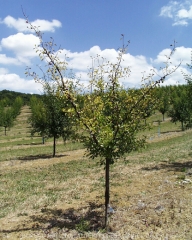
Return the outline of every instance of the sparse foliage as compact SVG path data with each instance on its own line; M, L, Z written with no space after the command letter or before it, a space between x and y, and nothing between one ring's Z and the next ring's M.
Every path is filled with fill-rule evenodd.
M91 70L89 86L87 90L83 92L79 92L80 86L74 84L74 78L66 78L67 60L61 61L58 56L59 51L54 50L54 42L52 38L50 42L43 42L42 35L38 28L34 26L27 20L28 26L33 29L36 35L40 40L40 45L36 46L36 50L39 54L41 60L46 62L46 69L42 77L27 68L27 75L32 76L36 81L40 82L45 86L50 80L60 95L59 98L70 103L70 110L76 118L82 130L81 138L87 150L87 155L93 159L99 157L101 162L105 167L105 227L107 227L108 221L108 208L110 200L110 186L109 182L110 178L110 165L120 158L124 156L125 154L143 147L145 143L145 136L138 137L137 133L148 126L143 122L146 117L146 110L150 105L152 110L155 103L154 94L154 88L173 72L178 68L169 69L169 60L175 49L175 45L167 58L166 66L162 70L162 76L157 80L153 82L154 71L148 76L143 78L142 86L139 90L125 89L120 84L120 79L129 77L130 71L130 67L122 67L123 57L126 54L127 46L123 46L118 52L116 63L106 62L104 58L95 68ZM84 94L84 100L83 104L79 104L78 99L79 94ZM89 89L93 90L90 93Z

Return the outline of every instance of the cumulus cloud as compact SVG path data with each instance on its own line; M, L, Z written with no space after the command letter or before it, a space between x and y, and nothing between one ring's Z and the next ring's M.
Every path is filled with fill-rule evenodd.
M13 64L20 64L18 63L30 64L30 59L36 56L37 56L37 54L34 49L34 46L39 44L39 38L33 35L34 34L28 34L18 33L14 35L12 35L10 36L1 40L1 45L2 49L9 50L13 52L16 56L16 59L7 57L2 54L2 62L4 59L4 64L8 63L9 62ZM1 54L0 56L0 63L1 61Z
M92 59L94 59L97 55L101 55L101 51L102 52L99 46L95 46L90 49L86 51L82 52L72 52L68 50L64 49L59 52L58 55L60 59L65 60L67 56L68 67L72 69L80 70L86 70L92 66Z
M181 63L181 66L186 66L187 63L190 63L191 59L191 56L192 48L186 48L183 46L179 46L181 47L177 47L173 55L170 60L173 65L179 65L177 64ZM169 56L171 49L164 49L158 54L156 60L155 58L154 63L161 64L166 61L167 57L165 56Z
M98 55L101 64L103 60L115 63L117 61L118 53L115 49L106 49L102 50L99 46L94 46L87 51L79 52L74 52L64 49L58 55L61 60L67 59L68 63L68 69L73 69L76 76L84 86L88 86L88 79L89 81L88 73L91 67L96 67L98 63ZM122 63L122 67L129 67L131 71L130 76L119 81L126 87L136 87L140 86L143 75L147 76L152 68L156 69L157 74L162 75L158 67L162 66L166 59L165 55L169 55L171 49L165 49L158 53L156 59L148 59L142 55L138 55L134 56L127 52L124 56L124 60ZM38 43L38 38L31 34L25 35L22 32L2 40L1 44L3 49L7 49L15 53L18 63L25 63L37 55L33 51L34 42ZM32 80L28 80L19 77L19 75L12 73L8 73L7 70L2 68L0 71L0 89L10 89L17 91L38 93L43 88ZM176 48L175 52L171 59L172 64L170 66L178 65L182 61L180 69L167 78L164 83L166 85L172 85L180 83L185 83L180 70L186 71L186 63L190 63L192 48L186 48L181 46ZM0 61L9 64L11 63L16 65L15 59L7 57L1 53L0 57Z
M189 9L190 10L183 9L179 10L177 15L178 15L179 18L187 18L192 19L192 4Z
M20 18L16 19L11 16L7 16L0 22L6 25L7 27L12 28L18 31L19 32L34 32L29 28L27 28L27 26L26 19ZM44 32L46 31L50 32L54 32L56 28L58 28L62 26L61 22L55 19L54 19L51 21L38 19L36 20L31 22L32 25L38 27L39 27L40 30Z
M164 86L169 85L173 85L186 84L186 82L183 76L182 72L184 72L188 74L190 74L190 71L183 66L181 66L181 67L167 78L162 85Z
M21 65L21 62L16 59L17 58L8 57L4 54L0 54L0 64L9 65Z
M85 86L89 84L88 83L89 77L87 73L90 68L97 65L97 57L98 55L101 63L103 58L108 61L115 63L117 61L118 53L115 49L107 49L101 50L99 46L95 46L90 49L86 51L82 52L73 52L66 50L62 50L59 56L62 60L66 59L66 55L68 58L68 67L73 69L75 71L77 78L80 78L81 82L83 82ZM121 79L120 82L126 87L138 87L141 83L141 81L143 76L147 77L151 71L151 69L156 69L156 72L160 75L162 75L162 72L158 70L160 66L163 67L166 59L165 55L169 55L171 50L172 49L164 49L157 55L156 59L147 60L145 56L141 55L134 56L127 52L124 56L124 60L122 63L122 67L129 67L131 71L129 78ZM185 66L187 62L190 62L190 54L192 49L189 48L179 47L175 52L171 60L173 64L170 64L170 67L177 65L182 61L182 66ZM178 80L182 78L180 70L173 74L174 77L168 77L165 82L165 84L177 84Z
M181 47L177 47L175 52L174 53L171 57L169 65L171 67L168 69L171 69L180 64L180 66L174 73L169 76L168 76L163 85L171 85L184 84L186 83L183 77L182 71L188 74L190 73L188 67L187 69L187 64L191 62L191 56L192 48L186 48L183 46L179 46ZM157 55L156 59L153 60L153 64L157 66L163 65L163 64L167 59L167 55L168 57L171 50L172 49L164 49ZM160 74L160 71L158 71L158 74Z
M10 90L19 92L30 93L35 93L39 94L42 93L42 86L34 81L33 79L31 80L27 80L14 73L11 73L1 72L1 68L0 71L0 90L7 89L5 90Z
M183 1L169 1L169 3L165 6L162 7L160 12L160 16L165 17L171 18L173 20L173 24L171 25L175 26L179 25L186 26L191 22L192 18L192 0L187 0Z

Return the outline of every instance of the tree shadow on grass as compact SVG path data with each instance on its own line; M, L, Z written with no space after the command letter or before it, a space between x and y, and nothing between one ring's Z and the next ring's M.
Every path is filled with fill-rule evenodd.
M41 214L37 215L30 216L31 221L30 222L31 227L18 227L14 229L6 230L0 230L0 232L5 233L17 232L33 230L45 230L43 231L49 230L53 228L57 228L62 229L64 228L68 230L76 230L80 232L87 231L97 231L104 228L103 227L104 219L103 214L104 210L102 204L97 204L93 202L89 202L89 206L87 207L82 207L77 209L71 208L64 210L60 209L56 209L46 208L41 209Z
M192 169L192 161L189 161L185 162L169 162L161 163L151 167L143 167L142 170L151 171L155 171L163 169L167 169L169 171L183 172L187 170L188 169Z
M73 229L80 230L93 231L101 229L103 226L103 211L102 204L97 204L93 202L89 202L89 206L87 207L83 207L76 209L72 208L66 209L68 210L56 209L51 209L47 208L41 209L42 214L39 216L33 216L31 217L34 222L38 222L40 224L46 224L48 229L50 229L54 227L61 228Z
M56 158L60 158L65 156L69 156L65 154L55 155L55 156L54 158L52 154L39 154L37 155L32 155L20 157L16 158L19 160L26 161L30 161L40 159L47 159Z
M42 145L43 147L43 144L41 143L19 143L21 144L17 144L17 146L25 146L38 145Z
M163 131L162 129L161 134L170 134L168 133L172 134L170 133L176 133L183 132L182 129L177 129L179 130L175 130Z

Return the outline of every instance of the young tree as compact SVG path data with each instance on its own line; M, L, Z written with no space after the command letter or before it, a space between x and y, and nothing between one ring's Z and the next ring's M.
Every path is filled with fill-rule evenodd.
M108 210L110 199L110 165L127 153L140 148L144 146L145 142L145 136L138 137L137 133L147 127L143 120L146 116L145 109L154 103L153 92L154 88L176 69L169 70L167 61L163 74L155 83L152 79L153 74L144 79L141 87L139 91L132 90L126 91L119 82L120 79L128 77L130 73L129 67L122 67L123 56L126 52L126 46L118 50L117 62L113 63L109 62L99 64L95 69L91 71L90 78L90 85L87 87L93 92L84 91L84 104L79 104L77 99L79 94L77 88L73 87L73 79L66 78L65 74L67 65L67 61L61 61L58 56L58 51L55 51L53 39L49 42L43 42L42 35L38 28L30 24L28 20L26 21L40 39L40 45L36 46L36 50L39 54L40 58L46 62L47 69L42 78L38 74L27 69L27 75L31 76L37 81L46 86L46 79L51 79L57 87L62 98L70 103L71 110L76 117L83 131L81 137L87 150L88 156L92 158L100 157L101 162L105 167L105 227L107 227L108 219ZM170 54L171 56L175 50L175 46Z
M56 97L56 93L51 89L47 87L46 91L42 99L43 100L40 100L34 97L31 99L31 103L32 115L29 120L31 124L32 128L32 134L36 133L34 132L40 133L40 135L44 138L45 136L49 138L53 138L53 157L55 157L56 151L56 140L60 137L62 137L65 142L72 134L73 132L73 120L71 116L66 112L67 108L66 103L64 106L64 101Z
M7 107L11 105L11 101L8 97L4 97L4 98L0 100L0 105L4 107Z
M16 98L12 106L13 111L13 115L15 119L20 113L21 108L23 105L23 99L20 97L16 97Z
M191 72L192 68L192 53L191 55L191 63L189 64L187 64L188 69L190 72L191 73L186 73L182 72L185 80L187 84L187 97L189 105L189 108L192 115L192 93L191 95L192 91L192 70ZM192 126L191 119L190 120L189 126L191 127Z
M1 100L0 105L0 126L4 127L4 132L6 136L7 134L7 128L8 128L12 127L15 119L20 112L20 110L23 104L22 100L20 97L16 98L12 105L11 106L8 98ZM8 104L9 102L9 106Z
M28 120L28 121L30 124L32 129L31 130L31 135L35 135L33 134L38 133L42 136L43 140L43 144L44 142L44 138L46 134L46 115L45 110L42 99L37 98L36 96L32 96L30 100L31 115Z
M187 94L187 86L178 86L172 94L172 106L168 113L168 116L171 117L171 121L175 123L178 121L182 123L181 124L182 131L184 131L186 126L190 124L191 115L190 106L189 100Z
M163 117L162 121L163 120L164 122L165 118L165 112L166 114L169 110L170 106L170 87L161 87L157 89L157 93L158 103L157 108L162 115Z
M4 133L6 137L7 134L7 128L9 128L13 126L14 118L13 111L14 110L10 107L6 108L2 108L1 111L0 124L3 128L4 126Z
M0 100L0 127L2 127L3 117L3 108L4 108L2 103L1 102Z

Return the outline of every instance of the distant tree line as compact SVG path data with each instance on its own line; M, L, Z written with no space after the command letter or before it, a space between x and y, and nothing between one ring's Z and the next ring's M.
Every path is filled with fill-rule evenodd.
M30 101L31 96L36 96L37 98L41 98L41 95L37 94L33 94L17 92L13 91L6 90L2 90L1 92L0 90L0 101L4 101L6 103L6 107L7 106L13 105L12 104L15 100L18 97L22 98L23 102L24 105L28 105Z

